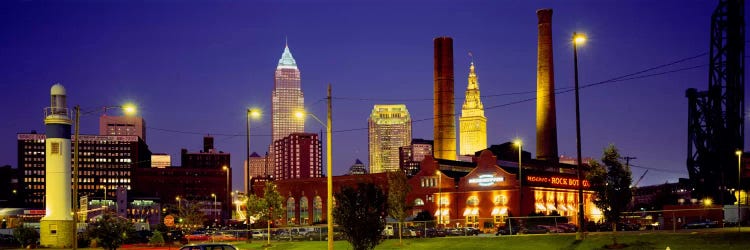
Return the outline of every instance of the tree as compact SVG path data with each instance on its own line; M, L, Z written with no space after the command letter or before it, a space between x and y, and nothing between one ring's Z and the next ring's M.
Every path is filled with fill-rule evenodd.
M260 220L265 220L270 228L270 222L276 219L282 218L283 212L283 198L278 191L276 185L271 182L266 182L264 190L264 197L259 197L253 194L248 197L247 204L247 208L249 220L249 223L253 223ZM252 239L249 235L248 240Z
M413 220L415 222L420 222L425 224L425 227L434 227L435 222L435 218L434 217L430 212L425 210L421 210L421 211L417 213Z
M157 246L162 246L165 242L165 240L161 232L157 230L156 230L150 238L149 240L149 244Z
M355 250L367 250L372 249L382 241L381 235L385 225L386 202L387 198L381 189L372 183L360 183L355 187L343 187L340 192L335 194L337 203L334 209L333 214L335 222L342 227L343 233Z
M632 192L630 188L632 180L631 170L620 161L620 155L616 147L610 144L607 148L604 149L603 155L601 160L604 166L595 161L590 162L592 168L588 175L588 179L595 194L594 204L602 211L606 221L612 224L613 234L613 245L617 245L616 234L617 223L620 221L620 214L625 211L632 198Z
M411 208L406 200L407 194L412 190L408 183L408 179L403 171L392 171L387 173L388 183L388 188L389 190L387 200L388 214L399 221L399 227L398 231L399 235L399 243L402 244L402 226L405 221L409 211Z
M24 247L28 246L36 242L36 240L40 238L39 232L35 229L30 227L26 227L22 225L14 229L13 234L14 236L20 244Z
M98 243L105 249L114 250L123 244L127 238L127 235L131 234L134 230L133 223L126 219L115 215L111 213L106 213L99 219L89 224L87 228L87 233L90 238L96 238Z
M183 226L187 225L187 226L192 228L202 226L205 220L205 213L201 209L199 202L188 202L187 200L183 200L181 207L178 209L179 213L178 214L179 218L178 222Z
M265 204L270 210L270 218L273 220L279 219L283 217L284 205L284 199L278 191L276 184L271 182L267 182L265 186L264 193Z

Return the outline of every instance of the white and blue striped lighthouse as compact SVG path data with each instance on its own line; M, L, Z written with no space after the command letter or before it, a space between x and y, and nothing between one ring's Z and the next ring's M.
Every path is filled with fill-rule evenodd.
M46 144L45 193L45 216L41 219L40 228L40 244L47 247L66 248L73 246L74 234L74 225L72 213L71 180L71 123L70 112L66 105L66 90L60 83L51 86L51 105L45 108Z

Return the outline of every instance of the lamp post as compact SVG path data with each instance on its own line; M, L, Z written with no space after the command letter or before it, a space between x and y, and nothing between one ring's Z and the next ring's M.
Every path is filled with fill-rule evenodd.
M437 208L438 214L438 225L442 225L443 223L442 219L443 215L442 206L442 194L441 190L442 184L441 186L442 181L441 180L442 175L439 169L435 171L438 176L438 184L437 182L438 188L438 210Z
M584 212L582 174L581 143L580 120L579 97L578 67L577 48L578 44L583 44L586 40L585 35L574 32L572 38L573 42L574 62L575 107L576 125L576 139L577 161L578 196L578 224L579 222L578 230L576 234L576 240L583 240Z
M251 182L252 176L250 175L251 171L250 166L250 122L251 118L259 118L261 114L260 110L248 108L246 114L246 159L247 173L245 173L246 182L245 185L245 194L247 198L246 203L246 208L248 208L248 205L251 189ZM247 209L245 222L247 226L248 236L248 241L253 238L250 234L250 227L251 229L249 218L250 217L249 213L249 209Z
M740 189L741 181L741 159L743 152L739 149L735 152L738 158L738 173L737 200L737 215L738 217L737 222L738 232L741 232L741 224L740 226L741 220L740 199L741 193Z
M78 231L77 227L79 212L79 197L78 193L79 189L78 171L79 167L79 137L80 125L79 123L81 114L80 105L76 105L74 108L75 114L74 132L73 149L73 188L73 221L74 225L73 230L74 230L73 235L75 239L73 241L73 250L77 249L77 235ZM135 115L137 112L136 106L131 103L128 103L121 106L104 107L104 113L107 109L118 108L122 109L125 115ZM93 113L93 111L85 113L86 114Z
M106 212L107 206L107 188L106 183L105 185L101 185L100 188L103 189L104 189L104 198L102 202L102 207Z
M519 182L519 216L523 216L522 206L523 202L523 193L522 184L523 180L522 175L522 141L519 139L515 139L513 143L515 145L518 147L518 152Z
M177 197L175 198L178 203L178 213L180 209L181 211L181 198L179 196L175 196Z
M223 206L226 205L230 208L231 208L231 199L230 172L230 168L227 166L223 166L221 170L226 171L226 192L227 196L225 202L223 202L222 210L219 211L219 216L223 221Z
M307 113L309 115L326 128L326 163L327 171L326 169L327 189L327 234L328 242L327 246L329 250L333 250L333 222L332 207L333 203L332 172L332 115L331 92L331 86L329 83L327 91L327 121L325 124L312 113ZM302 112L296 112L295 115L298 118L303 118L307 114Z
M215 193L212 193L211 196L212 197L214 198L213 209L213 213L214 223L216 223L216 216L217 212L216 209L217 197Z

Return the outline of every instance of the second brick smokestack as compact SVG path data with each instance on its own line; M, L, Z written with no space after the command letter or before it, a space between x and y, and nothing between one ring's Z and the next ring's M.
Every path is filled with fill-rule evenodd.
M537 149L536 151L537 159L542 160L557 162L558 158L556 120L554 74L551 21L552 15L552 9L541 9L536 12L538 17L538 53L537 76L537 98L536 129L537 127L536 142Z
M456 160L456 140L454 108L454 71L453 56L452 37L439 37L434 39L434 150L433 148L435 158L440 159Z

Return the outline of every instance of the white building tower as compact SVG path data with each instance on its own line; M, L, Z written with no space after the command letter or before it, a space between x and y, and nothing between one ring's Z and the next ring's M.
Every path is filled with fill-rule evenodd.
M45 155L46 159L45 178L45 216L41 219L40 228L40 244L45 247L60 248L68 248L73 246L73 241L77 238L73 235L74 229L74 223L72 215L71 194L71 123L70 114L66 104L66 92L64 87L58 83L51 87L51 105L45 109L46 141L46 150Z

